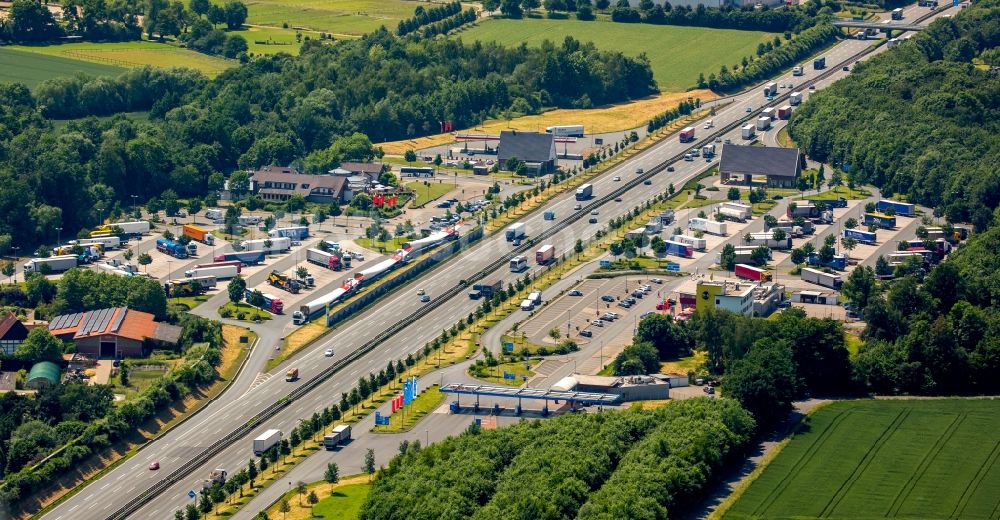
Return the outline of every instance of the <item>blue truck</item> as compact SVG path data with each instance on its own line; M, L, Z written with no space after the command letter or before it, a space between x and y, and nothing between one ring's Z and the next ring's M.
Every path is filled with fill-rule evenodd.
M852 238L861 243L873 245L877 242L876 233L858 229L845 229L843 232L843 237L848 238Z
M690 245L669 240L665 242L666 246L666 253L672 255L679 256L685 258L691 258L693 255L693 249Z
M815 253L810 253L807 259L807 265L814 266L827 267L832 269L841 271L845 269L847 265L847 258L842 255L836 255L828 262L823 262L819 255Z
M896 221L895 217L891 217L880 213L865 213L863 221L865 225L875 224L879 227L886 229L894 229L896 226Z
M305 226L294 226L290 227L275 228L268 232L269 236L274 238L279 237L287 237L296 240L302 240L309 237L309 229Z
M156 240L156 249L161 252L179 259L183 259L188 257L188 249L182 244L171 240L161 239Z
M213 260L215 262L239 261L246 266L256 265L262 263L265 258L265 252L261 250L256 251L249 251L228 253L221 255L215 256Z
M878 201L876 204L877 211L883 213L889 208L893 208L897 215L908 216L915 216L915 206L912 204L883 199Z

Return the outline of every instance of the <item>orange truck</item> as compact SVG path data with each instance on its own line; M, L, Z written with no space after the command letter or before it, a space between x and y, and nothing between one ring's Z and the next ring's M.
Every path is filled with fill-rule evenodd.
M182 230L182 234L189 237L193 240L209 245L214 245L214 236L207 230L198 226L189 224L184 224Z
M290 368L286 373L286 381L290 382L295 381L299 378L299 372L298 368Z

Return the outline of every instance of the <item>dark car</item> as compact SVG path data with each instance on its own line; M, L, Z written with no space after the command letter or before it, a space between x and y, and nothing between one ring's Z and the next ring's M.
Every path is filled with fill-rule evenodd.
M582 294L582 292L578 290L572 290L567 294L570 296L581 296Z
M602 297L601 295L601 300L605 302L609 302L610 303L615 301L614 297L610 295L603 295Z
M652 185L652 181L649 179L645 179L647 180L644 180L643 184L648 186L651 185Z
M670 172L674 172L675 170L674 166L672 165L671 165L667 167L667 171Z
M850 71L849 66L844 66L842 70L845 71Z
M585 329L581 331L580 330L579 334L581 337L585 337L590 338L594 334L589 330Z
M614 199L615 202L621 202L622 200L623 199L619 196Z
M593 217L591 217L588 222L591 224L595 224L598 222L597 218Z

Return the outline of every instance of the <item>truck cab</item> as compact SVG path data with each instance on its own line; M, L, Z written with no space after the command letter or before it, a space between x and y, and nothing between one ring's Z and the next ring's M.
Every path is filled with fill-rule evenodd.
M298 380L299 376L299 372L298 368L290 368L286 373L286 382L292 382Z
M302 325L305 321L305 315L300 311L294 311L292 314L292 320L294 325Z

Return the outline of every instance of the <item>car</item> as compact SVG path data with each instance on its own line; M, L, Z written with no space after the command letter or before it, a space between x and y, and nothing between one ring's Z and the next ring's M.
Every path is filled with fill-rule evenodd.
M332 349L326 349L324 352L324 356L327 357L333 357L334 355L334 350Z
M638 298L640 299L644 297L645 293L640 290L636 289L638 290L633 291L632 296L634 298Z
M601 300L605 302L609 302L610 303L615 301L615 300L614 296L610 295L603 295L602 297L601 295Z
M635 298L631 297L628 297L623 300L624 301L629 304L632 305L636 304L637 300Z
M809 88L809 90L816 90L816 86L814 85L810 85Z
M599 211L597 209L590 211L590 215L591 215L595 216L599 214Z
M420 302L425 303L430 302L431 299L430 296L425 294L420 297Z
M574 210L580 210L582 209L582 205L581 204L577 204L574 206Z
M616 176L611 179L615 182L619 182L621 180L620 176Z
M514 246L516 247L521 245L521 239L519 238L512 240L513 247Z
M722 138L717 136L714 140L715 143L720 143L722 142Z
M648 186L651 185L652 185L652 181L649 179L645 179L647 180L644 180L643 184Z
M603 327L603 320L600 319L596 319L591 322L591 325L598 327Z
M352 254L354 260L363 261L365 260L364 254L355 252L355 253Z
M652 278L651 277L650 282L657 284L662 284L663 282L663 280L659 278Z
M580 337L585 337L589 338L593 336L593 332L587 329L584 329L579 332Z
M683 160L686 161L693 161L693 155L690 153L688 153L684 155Z
M591 217L588 222L591 224L597 224L598 222L597 218Z
M568 295L571 296L582 296L582 292L574 289L574 290L569 291Z
M667 171L669 172L673 172L675 171L675 167L672 165L671 165L667 167Z
M624 300L623 300L619 302L618 303L617 305L623 308L630 308L632 305L632 303L630 303Z
M637 174L642 174L644 173L644 169L642 168L637 168L635 172Z
M746 113L751 113L753 110L751 106L747 106L745 110Z
M844 71L848 71L850 70L849 66L845 66L847 65L843 66L842 70Z
M776 305L780 308L786 308L791 307L791 301L789 300L782 300Z
M417 294L418 296L422 296L422 295L426 294L425 290L421 288L417 290Z
M649 311L651 312L646 312L640 315L639 320L640 318L640 321L650 316L656 315L654 314L656 313Z
M666 300L668 304L673 305L677 304L676 303L676 300L672 298L669 298Z
M121 359L114 359L113 362L112 366L115 368L118 368L121 364Z
M709 395L714 395L715 393L715 388L712 386L706 386L702 388L704 392Z
M623 199L619 196L617 197L615 197L614 201L617 202L621 202L622 200Z
M732 143L731 139L728 139L728 138L724 140L724 144L732 144Z
M153 471L158 470L160 469L160 465L159 461L154 461L149 464L148 469Z

